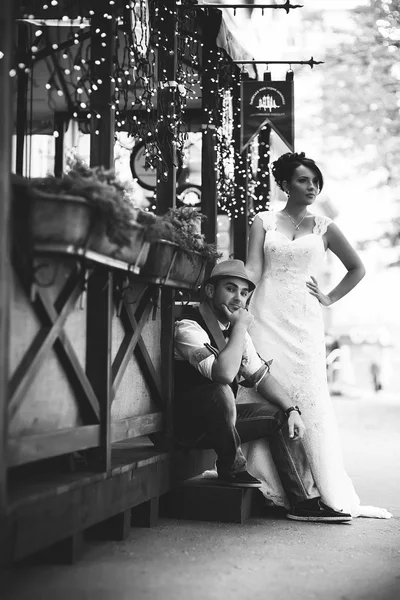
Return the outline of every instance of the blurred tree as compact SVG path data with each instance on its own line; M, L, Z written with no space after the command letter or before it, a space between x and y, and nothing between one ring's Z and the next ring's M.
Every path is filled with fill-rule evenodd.
M361 6L350 12L351 26L335 32L340 36L341 42L327 51L325 58L329 76L325 76L322 86L322 115L324 123L324 137L331 151L347 155L356 155L359 168L369 174L375 185L387 185L394 188L400 184L400 65L399 59L400 37L400 0L370 0L369 5Z
M304 104L304 114L297 114L301 118L306 137L310 122L314 123L313 137L327 163L331 162L340 167L330 175L344 183L361 176L370 190L375 190L377 198L391 198L395 207L391 217L380 215L378 205L376 234L358 240L360 250L376 242L387 248L400 247L400 64L399 56L400 44L400 0L370 0L366 3L346 12L313 10L303 12L304 31L319 35L321 42L318 52L318 58L325 61L324 69L312 74L314 78L319 76L319 92L312 97L312 101ZM388 266L400 266L400 260L388 252ZM309 73L310 83L309 90L313 90L313 81Z

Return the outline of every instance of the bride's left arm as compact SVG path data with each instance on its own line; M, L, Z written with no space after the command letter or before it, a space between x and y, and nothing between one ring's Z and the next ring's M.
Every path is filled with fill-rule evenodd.
M326 296L329 300L329 304L336 302L350 292L361 280L365 274L365 268L358 254L342 232L335 223L331 223L328 228L326 234L327 246L339 259L347 270L347 272L338 285L329 292Z
M245 265L254 282L258 283L262 273L264 260L263 251L263 246L265 233L261 219L257 216L256 216L251 226L248 245L248 253L247 260Z

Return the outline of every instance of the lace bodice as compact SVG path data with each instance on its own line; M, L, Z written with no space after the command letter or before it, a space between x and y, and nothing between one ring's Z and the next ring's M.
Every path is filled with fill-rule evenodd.
M262 275L250 305L255 317L261 321L268 320L265 326L269 328L275 323L277 340L284 333L285 339L296 340L302 345L297 349L303 357L304 344L308 344L307 352L315 354L316 339L318 339L318 355L323 359L324 332L320 306L318 300L309 293L306 282L312 276L317 277L320 272L325 253L325 249L322 237L332 220L326 217L315 216L313 232L292 240L276 230L276 213L263 212L258 215L262 222L265 231L264 248L264 262ZM256 331L252 334L258 339L260 332ZM303 362L300 358L296 356L296 362ZM266 342L259 341L264 349ZM297 347L292 346L295 353Z
M262 212L257 215L261 219L265 231L264 252L264 262L263 277L273 277L279 280L286 280L291 279L292 283L299 278L304 282L304 277L311 274L316 275L324 258L325 250L322 237L332 221L329 217L314 216L315 223L312 233L304 235L293 240L288 239L285 235L276 230L277 222L276 213L270 212Z

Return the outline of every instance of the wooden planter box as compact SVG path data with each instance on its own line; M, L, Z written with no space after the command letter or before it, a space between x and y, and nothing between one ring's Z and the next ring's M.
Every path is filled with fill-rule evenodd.
M167 240L159 240L150 245L150 249L146 262L141 270L140 275L145 280L158 285L163 285L176 288L195 289L200 286L204 278L205 267L207 261L202 255L196 252L188 252L181 249L178 244Z
M20 236L26 235L33 244L47 244L72 245L78 247L86 246L93 220L93 210L89 203L83 198L67 195L58 195L37 190L30 190L16 198L17 208L15 212L17 229L16 234Z
M128 263L134 266L134 270L139 270L145 263L149 253L150 245L145 239L145 227L138 223L133 223L130 245L121 247L110 240L106 233L104 223L98 222L95 226L89 245L89 249L93 251Z
M17 189L15 197L14 223L16 239L21 239L24 243L29 242L30 246L43 249L48 248L52 251L84 254L88 250L131 264L133 273L138 273L147 259L150 244L145 239L145 226L133 222L131 240L128 246L121 247L111 241L106 234L104 223L96 219L96 213L94 208L86 199L74 196L50 193L24 186Z

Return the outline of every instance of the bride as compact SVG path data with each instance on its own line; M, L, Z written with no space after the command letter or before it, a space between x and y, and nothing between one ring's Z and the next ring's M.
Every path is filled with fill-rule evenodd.
M293 404L299 406L307 430L303 440L314 477L324 503L359 517L390 518L391 514L384 509L361 505L352 483L344 468L337 425L327 385L325 355L325 338L321 307L328 307L351 291L365 275L365 269L358 255L336 224L330 218L313 215L309 210L323 186L323 176L315 162L301 153L286 153L274 162L272 172L278 185L287 195L287 203L283 210L276 212L262 212L257 214L250 231L247 268L257 285L248 308L254 316L254 323L249 331L259 354L265 359L273 358L271 372L293 399ZM271 504L286 506L287 501L273 466L266 441L260 440L250 445L248 461L249 471L263 482L262 491ZM319 287L315 274L319 271L325 252L328 248L340 259L347 271L336 287L326 294Z

